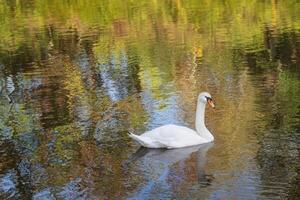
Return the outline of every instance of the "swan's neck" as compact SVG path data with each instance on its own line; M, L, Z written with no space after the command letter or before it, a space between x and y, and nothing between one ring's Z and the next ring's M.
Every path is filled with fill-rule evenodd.
M213 135L212 135L206 127L205 124L205 104L201 102L199 102L197 106L196 115L195 125L197 133L202 137L210 141L213 141L214 139Z

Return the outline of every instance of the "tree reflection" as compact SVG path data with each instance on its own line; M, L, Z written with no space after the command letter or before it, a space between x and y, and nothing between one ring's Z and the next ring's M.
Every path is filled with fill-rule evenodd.
M232 191L238 184L231 174L249 172L254 160L259 176L258 184L250 181L257 192L255 198L280 196L292 198L297 196L299 167L299 143L299 67L300 62L299 29L299 3L295 1L222 1L119 1L92 1L78 0L74 2L63 0L46 1L42 0L22 1L3 1L0 5L0 127L1 165L0 188L1 198L68 198L88 198L119 199L134 194L149 194L160 183L167 197L176 198L185 195L196 198L199 191L208 198L214 191L217 199L222 192ZM124 161L132 154L136 147L126 135L129 129L139 133L165 123L177 123L193 127L195 104L198 92L206 89L215 95L220 108L213 112L207 111L209 126L216 135L216 145L210 151L212 160L204 165L206 150L200 150L196 153L179 150L169 154L159 150L136 161L140 166L130 164L124 167ZM157 172L157 182L149 180L152 171ZM276 193L272 188L272 182L282 189ZM157 163L153 161L155 156L164 158ZM216 181L206 173L213 173ZM253 173L253 181L258 176ZM173 154L176 159L170 162ZM148 169L151 164L158 165Z

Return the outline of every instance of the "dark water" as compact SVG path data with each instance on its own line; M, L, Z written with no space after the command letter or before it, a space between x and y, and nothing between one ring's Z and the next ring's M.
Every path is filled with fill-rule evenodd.
M300 195L300 18L300 2L295 0L245 1L198 1L146 0L138 1L32 0L28 1L2 0L0 4L0 142L0 199L299 199ZM207 109L206 124L216 138L214 143L185 149L165 150L140 149L127 135L128 130L139 133L167 123L173 123L194 128L195 107L198 93L205 90L211 92L216 102L217 110Z

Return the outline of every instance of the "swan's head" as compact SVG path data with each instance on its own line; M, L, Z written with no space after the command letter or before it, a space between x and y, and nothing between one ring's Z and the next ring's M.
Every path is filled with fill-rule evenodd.
M198 102L204 103L204 104L208 103L212 108L216 107L214 105L213 99L212 101L212 96L207 92L203 92L199 94L198 98Z

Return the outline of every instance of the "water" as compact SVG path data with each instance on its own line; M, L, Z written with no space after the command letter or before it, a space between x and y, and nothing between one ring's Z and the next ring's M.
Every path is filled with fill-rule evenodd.
M298 1L154 1L61 1L32 0L24 2L2 0L0 6L0 153L0 199L298 199L300 195L300 153L300 5ZM164 124L173 123L194 128L196 98L200 91L209 91L215 100L217 109L206 109L206 124L216 138L214 143L185 149L167 150L154 150L140 149L127 135L128 130L139 133Z

